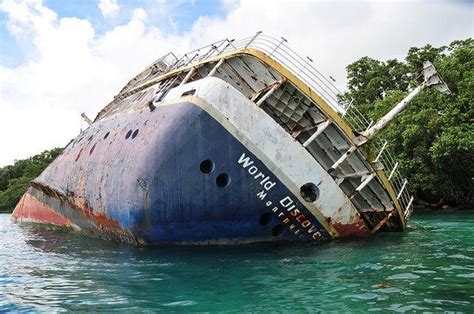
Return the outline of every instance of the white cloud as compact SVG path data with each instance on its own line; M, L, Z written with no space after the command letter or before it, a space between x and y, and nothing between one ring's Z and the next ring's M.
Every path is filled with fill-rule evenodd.
M156 59L169 51L182 52L226 37L235 38L247 36L261 29L270 35L286 37L293 49L311 57L323 72L336 78L339 84L343 85L346 65L365 55L383 59L404 56L409 47L427 44L439 45L446 44L453 40L473 36L472 12L467 5L436 2L432 4L427 3L313 2L294 2L224 1L229 13L223 18L200 17L188 32L181 34L168 34L150 24L150 18L145 10L139 8L134 10L125 24L115 27L99 36L88 20L76 18L60 18L40 1L30 0L19 3L7 0L0 5L0 10L6 13L8 29L19 38L29 40L35 51L29 61L19 67L11 68L0 66L0 166L56 146L63 146L78 134L80 126L80 113L85 112L92 118L113 97L130 78Z
M120 9L119 5L117 4L117 0L99 0L99 2L98 6L103 16L106 17L112 16L118 13Z
M243 0L238 8L233 9L225 19L203 17L194 24L191 37L202 43L213 38L246 36L260 30L275 37L284 36L289 42L289 46L303 55L308 55L314 60L315 66L325 73L334 77L343 84L345 77L345 66L359 58L367 55L377 58L402 58L410 47L428 44L441 45L448 43L452 40L473 36L473 18L472 7L448 2L404 2L376 3L365 1L323 2L282 2L251 1Z
M58 18L49 11L36 9L44 6L35 1L16 4L12 2L4 2L1 7L9 16L9 24L14 25L23 34L29 35L36 50L35 58L16 68L7 68L0 65L0 135L0 165L11 163L15 159L25 158L46 149L67 144L70 139L78 135L80 124L80 113L85 111L91 118L106 104L130 78L159 56L167 51L167 47L160 45L162 37L158 29L144 26L148 15L141 9L136 9L127 24L115 28L102 36L98 37L89 21L75 18Z

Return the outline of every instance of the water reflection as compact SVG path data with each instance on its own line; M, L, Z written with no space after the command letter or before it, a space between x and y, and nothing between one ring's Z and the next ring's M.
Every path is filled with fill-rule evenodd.
M319 246L276 244L239 247L173 248L140 248L103 241L74 234L57 229L34 226L20 226L10 223L8 215L0 215L0 237L4 240L0 247L0 310L28 310L51 311L65 310L96 311L124 310L207 311L265 311L324 310L355 311L359 310L434 311L449 310L472 311L474 301L474 253L472 249L473 213L454 213L443 216L418 216L409 233L383 234L368 239L339 241Z

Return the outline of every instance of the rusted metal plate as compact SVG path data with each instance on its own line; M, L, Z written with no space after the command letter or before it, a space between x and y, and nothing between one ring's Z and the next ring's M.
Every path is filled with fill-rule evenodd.
M28 192L23 195L21 199L17 205L12 215L12 219L24 222L44 223L71 228L72 228L73 224L70 220L61 215L57 212L45 204L39 201Z

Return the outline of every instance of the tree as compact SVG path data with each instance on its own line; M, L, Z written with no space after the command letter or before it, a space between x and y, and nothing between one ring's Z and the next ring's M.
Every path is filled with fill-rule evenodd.
M474 202L474 169L473 165L474 147L474 39L453 41L449 46L438 47L426 46L419 48L410 48L404 61L390 60L384 62L365 57L358 60L347 67L348 79L348 92L343 96L354 100L354 106L367 117L375 121L379 119L397 103L405 97L410 89L422 82L423 78L420 74L424 60L431 60L442 75L453 93L452 97L443 95L433 90L426 90L421 94L388 126L376 136L388 140L391 151L400 162L402 174L410 180L410 186L420 199L430 202L442 202L455 206L472 209Z
M28 159L15 161L14 165L11 165L0 168L0 212L11 212L27 189L30 181L34 179L41 174L44 169L58 156L62 153L63 149L61 148L55 148L49 151L45 151Z

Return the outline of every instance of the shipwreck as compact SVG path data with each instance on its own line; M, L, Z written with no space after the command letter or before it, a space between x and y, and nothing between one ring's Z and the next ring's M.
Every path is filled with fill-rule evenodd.
M178 57L171 53L160 58L131 80L97 116L90 124L38 178L34 180L14 210L12 220L59 225L88 234L141 245L180 244L236 244L271 241L298 241L321 242L344 237L365 237L378 232L403 231L412 211L413 198L408 189L408 182L400 174L397 163L388 152L387 141L370 140L426 87L431 86L443 92L450 92L431 63L425 62L423 71L424 81L378 122L367 121L349 100L344 100L332 80L327 79L314 67L311 59L301 57L288 47L286 39L275 39L259 32L253 36L239 40L222 40ZM376 155L370 158L363 151L369 140L377 149Z

